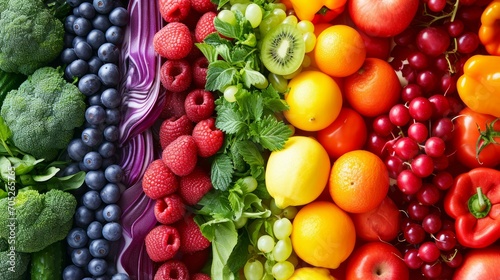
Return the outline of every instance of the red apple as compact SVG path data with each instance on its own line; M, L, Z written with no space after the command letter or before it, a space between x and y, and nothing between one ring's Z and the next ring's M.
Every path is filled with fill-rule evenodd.
M390 244L379 241L373 241L365 244L356 249L351 255L348 260L346 274L346 280L409 280L409 270L403 260L401 252L395 247Z
M417 11L420 0L380 0L376 1L368 0L351 0L347 2L350 17L358 28L369 36L382 37L391 37L405 30L410 24Z

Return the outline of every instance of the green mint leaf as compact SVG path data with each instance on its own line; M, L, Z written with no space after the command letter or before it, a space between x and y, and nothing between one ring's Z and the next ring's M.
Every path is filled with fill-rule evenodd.
M229 200L229 202L233 211L233 219L238 219L240 218L245 206L244 202L241 197L240 194L239 195L237 191L230 190L228 198Z
M230 104L224 103L226 105L218 106L216 122L216 127L226 133L231 134L238 134L242 132L246 126L246 124L243 120L242 114L234 110Z
M257 180L262 179L264 179L265 171L265 169L263 165L251 165L250 168L250 172L251 176L257 179Z
M240 90L236 95L237 104L239 105L239 109L243 118L247 120L258 120L262 117L263 109L262 98L257 94L251 93L245 90Z
M213 190L204 195L198 204L203 207L195 212L200 215L211 216L214 220L228 219L232 219L232 210L229 204L228 197L228 192L224 192L217 190Z
M222 190L227 190L232 181L232 177L234 172L233 166L231 160L228 155L224 154L219 154L215 156L211 166L211 176L212 184L215 189Z
M216 50L217 54L221 56L223 60L228 61L226 62L230 63L232 62L232 58L229 46L222 44L220 44L216 46Z
M274 151L282 149L286 141L292 134L291 129L283 122L278 121L272 116L266 116L265 118L259 121L252 123L250 127L251 131L252 138L262 145L265 148L269 150Z
M241 40L237 43L251 47L255 47L257 44L257 38L255 34L253 33L248 33L243 36L243 40Z
M207 71L207 80L205 88L210 91L218 91L216 90L222 91L224 87L230 84L233 84L235 80L238 73L236 69L229 64L229 63L225 61L218 60L209 64Z
M246 66L241 70L242 72L241 76L244 83L247 88L249 88L253 85L255 85L264 84L267 80L265 76L261 73L258 71L252 69L249 65L249 61Z
M231 159L232 159L234 168L237 172L245 172L247 168L247 165L244 159L239 150L239 145L236 144L239 142L235 142L235 144L231 146L229 151Z
M239 45L232 47L232 64L233 66L241 68L245 66L248 60L248 59L255 50L255 49L248 48L244 46L240 46Z
M280 99L264 99L263 102L265 109L268 110L273 113L285 111L289 109L289 107L284 100Z
M242 35L242 30L241 26L237 24L235 25L225 22L221 20L217 17L215 17L214 22L215 29L222 35L226 37L231 38L237 39L241 37Z
M239 152L242 156L245 162L250 165L257 166L264 166L265 162L260 150L258 148L252 141L242 141L237 143L237 148Z
M218 59L217 54L216 48L214 46L207 43L197 43L195 44L202 53L207 59L209 63L215 62Z

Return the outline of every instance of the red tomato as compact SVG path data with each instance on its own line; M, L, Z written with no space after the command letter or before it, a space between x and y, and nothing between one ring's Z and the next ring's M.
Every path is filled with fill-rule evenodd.
M498 269L498 261L500 258L500 247L496 246L494 246L481 249L472 249L465 255L464 260L462 264L455 272L453 278L454 280L467 279L500 279L500 269Z
M349 151L360 149L364 146L367 136L367 128L363 118L361 115L352 109L348 108L342 108L336 120L326 128L317 132L317 138L332 158L337 158Z
M491 124L496 118L493 116L475 112L468 108L464 108L458 115L454 122L454 134L452 140L452 144L457 160L462 164L470 168L481 167L497 167L500 163L500 121L495 122L493 128L497 135L493 133L491 138L497 143L488 143L480 142L480 144L484 144L484 148L480 151L478 159L476 158L477 142L480 136L481 136L478 130L478 126L483 133L486 129L486 126Z
M369 212L357 214L350 214L355 227L357 236L366 241L378 241L380 240L388 242L396 238L399 232L401 218L399 210L397 206L390 197L386 197L377 208Z

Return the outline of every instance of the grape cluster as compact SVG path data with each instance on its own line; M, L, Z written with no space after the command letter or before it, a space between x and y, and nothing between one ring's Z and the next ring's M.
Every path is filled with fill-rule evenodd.
M64 269L63 279L128 279L128 275L116 273L114 265L113 247L122 236L122 228L120 223L121 209L117 204L124 187L121 183L125 173L118 164L117 150L118 146L121 96L117 88L120 81L120 74L118 66L120 51L119 47L123 40L129 17L128 12L119 1L107 0L66 0L73 9L72 13L65 18L65 48L61 54L61 62L65 67L65 78L69 81L77 81L79 90L86 96L88 106L85 113L85 123L79 136L73 139L68 146L67 151L68 156L73 162L64 172L70 174L82 170L86 172L85 181L78 194L79 199L74 218L74 224L67 237L68 253L72 263Z

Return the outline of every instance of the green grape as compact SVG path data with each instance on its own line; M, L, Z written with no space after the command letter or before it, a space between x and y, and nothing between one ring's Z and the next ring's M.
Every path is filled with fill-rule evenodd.
M261 236L260 236L257 242L257 246L260 251L264 253L268 253L272 251L273 250L275 245L275 241L274 238L269 235L263 235Z
M268 87L269 83L267 79L265 79L263 83L254 84L255 87L259 89L264 89Z
M290 74L282 76L286 79L289 80L296 76L300 73L302 72L302 68L303 68L301 65L298 69Z
M303 61L301 65L304 68L306 68L310 66L311 64L311 60L310 55L309 57L306 53L306 55L304 55Z
M307 32L303 34L303 38L305 43L305 53L309 53L310 52L314 49L316 42L316 35L312 32Z
M295 26L297 25L298 21L297 17L293 15L290 15L286 17L282 22L282 24L289 24Z
M234 85L230 85L225 88L223 94L226 101L231 102L235 102L236 100L235 94L238 92L238 87Z
M252 176L248 176L242 179L242 183L246 186L246 191L248 192L252 192L257 188L258 184L257 180L253 177Z
M297 207L295 206L289 206L284 209L283 210L283 216L291 220L294 219L298 211Z
M265 18L262 21L259 26L259 30L261 34L265 34L275 27L281 23L280 17L279 19L278 17L271 15L270 15Z
M239 218L234 220L234 222L236 229L243 228L241 227L245 226L248 220L248 218L246 217L240 216Z
M260 280L262 277L264 273L264 268L262 263L258 260L248 260L245 265L244 268L244 275L247 280Z
M255 4L256 3L252 3L247 6L247 7L245 11L245 17L250 23L253 29L259 26L262 20L262 16L263 16L262 10L259 5Z
M241 14L244 14L246 9L249 4L250 3L236 3L231 6L230 10L234 12L237 11L241 12Z
M284 262L279 262L274 265L272 269L272 273L276 280L282 280L289 279L293 274L295 270L295 268L292 263L291 263L287 261L282 261Z
M273 225L273 231L274 235L277 239L282 240L289 237L292 232L292 224L290 220L286 218L283 218L276 220Z
M222 10L218 13L217 17L222 21L228 23L232 25L236 25L237 21L233 11L229 10Z
M269 208L272 214L276 215L280 215L282 213L282 209L277 206L274 199L272 199L269 204Z
M288 80L287 80L280 75L278 75L274 73L270 73L268 76L268 79L269 81L272 85L278 92L283 93L287 91L288 87Z
M287 15L285 11L286 10L278 9L274 9L272 12L273 16L277 17L280 23L287 17Z
M289 237L285 238L277 241L272 252L274 257L275 261L280 262L285 261L291 254L293 250L292 249L292 245L291 241Z
M297 23L297 29L299 29L304 34L308 32L314 32L314 25L311 21L307 20L301 20L301 21Z

